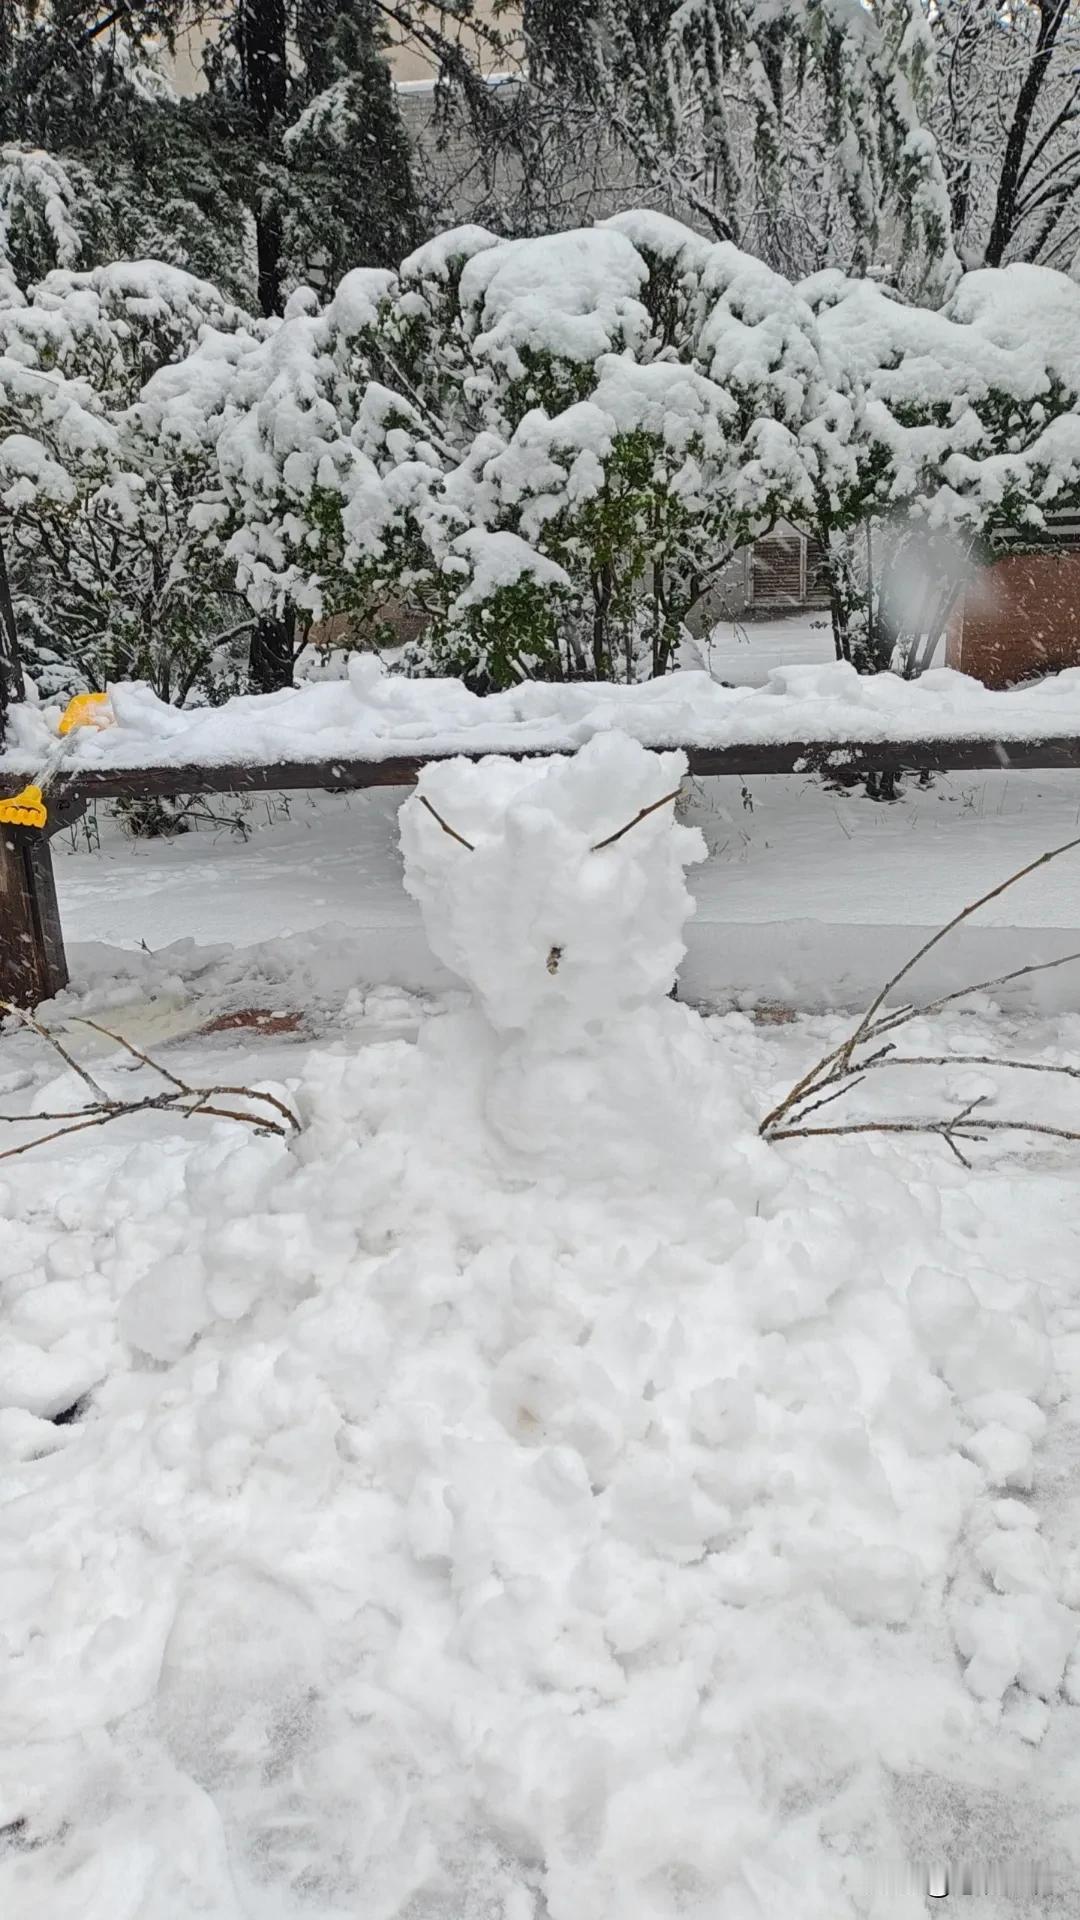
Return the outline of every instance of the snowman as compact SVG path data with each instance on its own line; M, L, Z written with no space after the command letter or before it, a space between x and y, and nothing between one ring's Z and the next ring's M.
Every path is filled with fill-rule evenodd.
M574 755L516 760L500 756L429 764L399 815L406 887L420 905L431 950L470 989L471 1009L434 1034L445 1074L472 1077L492 1142L511 1165L580 1182L654 1183L657 1177L707 1179L716 1166L717 1130L745 1132L746 1123L703 1019L669 997L684 950L683 929L694 908L685 869L707 855L703 836L674 819L674 803L688 766L683 752L651 752L625 734L613 730L595 736Z

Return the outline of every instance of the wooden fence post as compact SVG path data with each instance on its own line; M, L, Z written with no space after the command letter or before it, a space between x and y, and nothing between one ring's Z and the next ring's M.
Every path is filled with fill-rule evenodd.
M47 834L0 825L0 997L26 1007L53 996L67 984L68 976L49 843ZM22 698L23 684L13 605L3 545L0 535L0 747L4 739L9 705Z
M69 982L48 838L40 833L0 826L0 997L28 1007L55 995Z

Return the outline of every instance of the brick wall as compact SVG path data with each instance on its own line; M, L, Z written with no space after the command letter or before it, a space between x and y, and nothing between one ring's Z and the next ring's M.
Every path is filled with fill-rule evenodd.
M1031 553L1009 556L982 570L968 589L949 626L946 651L947 664L995 688L1080 665L1080 550L1057 553Z

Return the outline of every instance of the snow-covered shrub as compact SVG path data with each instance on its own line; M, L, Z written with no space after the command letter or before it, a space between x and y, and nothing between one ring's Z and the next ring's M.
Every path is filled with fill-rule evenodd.
M350 274L324 311L301 298L244 366L217 444L224 492L219 526L247 591L263 606L293 601L314 615L347 610L368 620L389 595L410 600L428 615L429 633L412 658L417 670L464 670L477 685L506 685L525 675L628 678L667 670L689 610L737 546L795 510L807 516L847 471L851 415L818 351L813 313L792 287L734 248L710 245L669 219L637 213L582 231L505 243L480 228L460 228L417 250L396 275ZM196 396L202 384L197 355L187 373ZM185 403L175 388L166 413Z
M863 667L887 662L901 626L895 580L938 568L926 535L948 535L948 552L1042 525L1047 511L1077 498L1080 289L1050 269L1016 268L962 278L943 311L911 307L876 281L827 272L796 286L728 243L710 243L667 217L637 210L588 230L504 243L479 227L460 228L417 250L395 275L350 275L323 312L301 302L244 367L251 392L237 395L219 446L225 495L223 521L246 588L267 606L290 599L314 612L350 610L369 626L389 596L421 608L429 625L410 656L415 671L462 672L477 687L507 686L522 676L634 678L666 672L691 609L736 549L785 518L821 538L829 554L837 650ZM963 572L949 564L941 604Z
M20 304L0 309L0 508L21 640L28 669L46 692L63 692L116 679L146 678L163 697L181 702L197 691L207 698L236 685L229 647L252 620L229 568L205 549L192 509L218 483L213 444L164 445L155 415L137 404L146 379L164 363L184 358L203 329L238 330L243 316L206 283L156 262L106 266L85 274L56 269Z
M693 610L737 549L783 520L819 537L828 552L837 653L863 667L887 663L899 639L916 665L974 551L1002 536L1041 538L1049 514L1080 501L1080 286L1047 268L1017 267L962 276L941 311L912 307L877 282L828 271L796 286L729 243L712 243L661 214L632 210L590 229L507 242L474 225L440 235L391 269L351 271L328 301L299 288L281 319L252 320L206 283L150 262L48 274L29 299L0 306L0 498L12 517L21 620L41 658L46 647L78 678L143 674L171 699L212 693L228 671L227 637L281 617L301 630L325 615L348 614L364 642L392 638L386 608L406 606L425 619L406 661L414 673L460 674L481 691L528 679L637 679L667 672Z
M854 458L846 487L821 531L831 541L837 638L858 664L887 665L897 643L914 662L937 641L973 556L987 553L1001 536L1038 538L1046 529L1046 515L1080 504L1080 286L1064 275L1044 267L1017 265L964 275L940 312L911 306L871 280L853 281L838 273L820 273L799 289L816 316L823 351L844 374L855 410Z

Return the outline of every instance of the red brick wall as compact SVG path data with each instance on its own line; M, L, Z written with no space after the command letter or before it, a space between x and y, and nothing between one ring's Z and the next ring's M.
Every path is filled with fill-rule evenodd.
M983 569L968 589L948 628L946 663L992 687L1005 687L1031 677L1080 665L1080 551L1014 555Z

